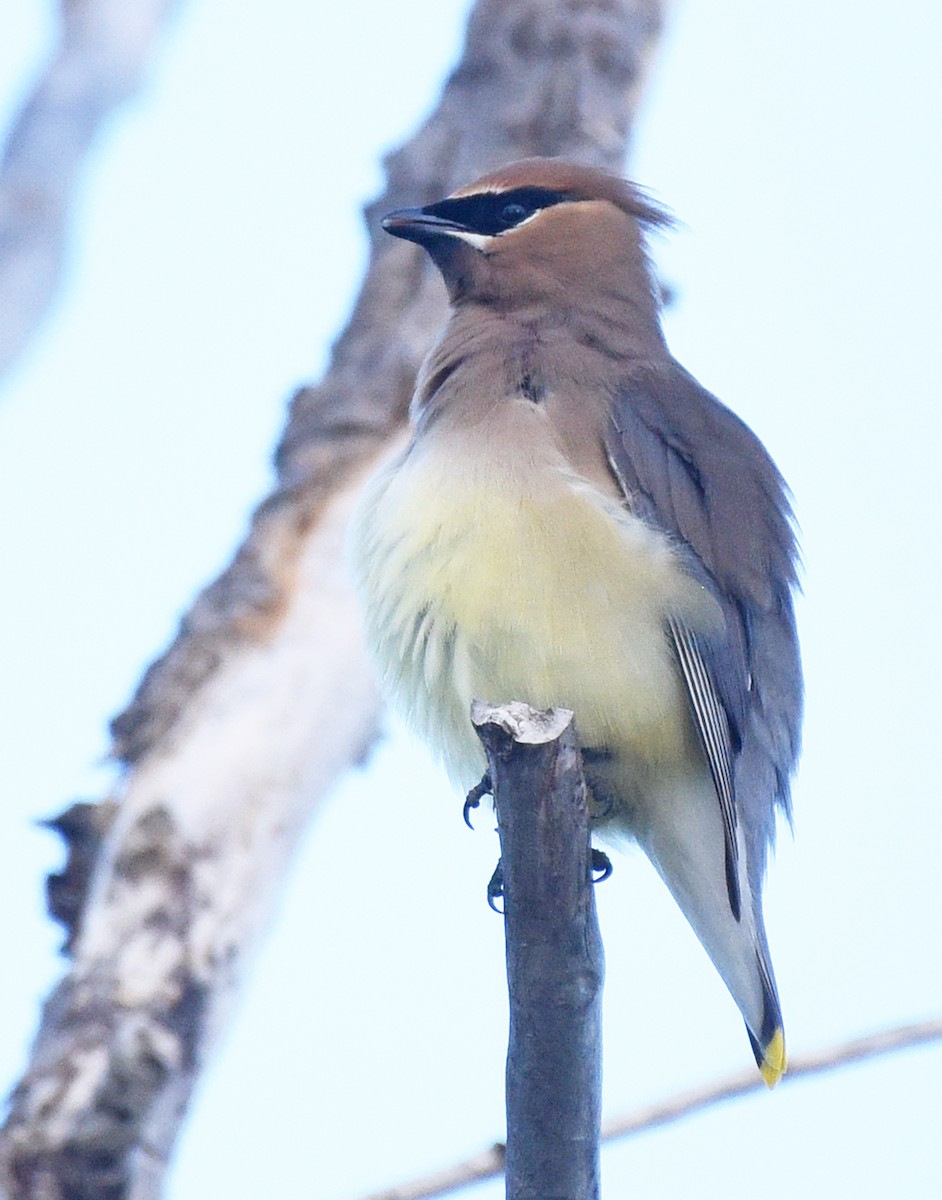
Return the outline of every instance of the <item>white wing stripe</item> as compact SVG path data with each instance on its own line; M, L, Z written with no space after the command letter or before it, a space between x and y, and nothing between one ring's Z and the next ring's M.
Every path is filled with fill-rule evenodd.
M690 701L694 720L716 791L723 821L726 858L727 889L733 914L739 921L741 914L741 897L737 827L738 821L733 789L729 726L727 717L716 693L694 635L683 623L671 617L668 624Z

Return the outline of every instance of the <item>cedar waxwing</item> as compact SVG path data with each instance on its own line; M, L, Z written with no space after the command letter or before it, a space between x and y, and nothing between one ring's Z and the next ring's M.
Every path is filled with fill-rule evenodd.
M657 293L641 230L668 224L666 215L628 183L599 170L552 159L531 159L498 169L436 204L390 213L382 223L387 232L425 247L444 277L452 305L450 321L421 369L413 404L412 442L369 484L353 527L354 564L366 604L368 635L393 698L465 789L481 778L486 760L468 714L473 698L573 709L597 832L636 839L652 861L719 971L744 1018L761 1074L771 1087L786 1069L782 1018L763 925L761 887L778 806L786 812L799 741L801 677L792 601L797 553L785 483L756 436L670 357L660 326Z

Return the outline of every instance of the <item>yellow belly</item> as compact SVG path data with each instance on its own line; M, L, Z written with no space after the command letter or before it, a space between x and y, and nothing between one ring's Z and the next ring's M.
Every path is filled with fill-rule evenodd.
M424 444L376 481L362 508L356 535L357 568L366 594L370 636L393 697L419 732L441 755L456 781L467 788L482 775L484 754L468 719L471 700L522 700L539 707L558 705L574 710L580 743L616 759L620 792L652 769L677 767L692 754L688 710L664 626L670 612L702 627L716 620L712 599L684 573L668 541L569 471L551 442L510 446L495 455L492 438L487 456L467 446Z

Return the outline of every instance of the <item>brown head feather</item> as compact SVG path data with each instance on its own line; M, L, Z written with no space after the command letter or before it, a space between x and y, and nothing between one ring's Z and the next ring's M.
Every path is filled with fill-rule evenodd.
M638 185L604 170L556 158L534 157L509 163L454 191L451 196L455 198L487 192L502 192L521 187L537 187L563 193L575 200L605 200L649 228L670 228L674 222L672 214L649 196Z

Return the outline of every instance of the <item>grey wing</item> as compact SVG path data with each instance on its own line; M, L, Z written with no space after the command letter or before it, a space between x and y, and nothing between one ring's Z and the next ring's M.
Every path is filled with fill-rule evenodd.
M705 755L719 803L723 822L725 855L725 876L731 911L738 922L741 918L741 893L739 871L739 851L737 835L738 820L733 783L731 732L728 717L713 684L708 667L701 652L697 636L680 620L673 617L667 622L691 705L691 710L700 743Z
M731 907L737 912L736 826L741 821L747 849L750 881L757 892L774 832L776 803L789 812L789 781L798 753L802 698L800 665L792 599L796 578L797 551L787 490L779 473L755 434L672 360L663 366L639 370L627 379L613 403L607 449L609 462L631 510L672 538L692 575L709 588L723 611L726 627L720 636L695 638L677 622L670 631L723 815Z

